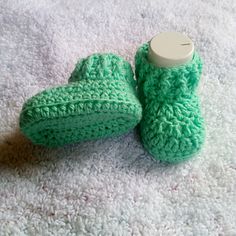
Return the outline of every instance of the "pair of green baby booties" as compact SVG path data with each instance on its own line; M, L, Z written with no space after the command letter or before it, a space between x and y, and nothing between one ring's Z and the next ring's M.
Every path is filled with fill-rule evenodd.
M115 136L125 133L139 124L139 128L142 142L147 151L156 159L173 163L188 159L200 150L204 139L204 127L199 105L199 100L196 94L196 89L198 85L202 69L202 61L196 51L191 61L181 66L169 68L158 68L148 61L148 44L144 43L138 50L135 57L135 69L136 79L135 81L131 65L124 59L114 54L94 54L78 62L70 77L67 85L49 89L35 95L24 104L20 115L20 129L33 143L49 147L55 147L76 142Z

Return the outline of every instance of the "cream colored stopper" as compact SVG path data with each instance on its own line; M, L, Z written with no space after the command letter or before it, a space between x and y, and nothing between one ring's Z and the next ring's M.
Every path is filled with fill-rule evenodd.
M152 39L149 44L149 53L148 58L150 62L154 64L158 67L172 67L181 65L186 63L192 59L194 51L194 45L190 38L180 33L176 32L165 32L159 34L152 38Z

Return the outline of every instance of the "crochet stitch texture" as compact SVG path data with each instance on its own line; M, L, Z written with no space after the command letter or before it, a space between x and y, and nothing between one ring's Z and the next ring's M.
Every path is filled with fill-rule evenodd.
M129 63L117 55L111 54L94 54L78 62L69 80L69 84L55 88L45 90L29 99L23 106L20 116L20 129L33 143L51 147L59 146L74 142L114 136L124 133L133 128L138 124L141 118L142 108L136 93L136 84L132 69Z
M198 85L202 69L202 61L199 55L195 52L192 60L186 64L177 67L169 68L158 68L154 65L148 62L148 44L146 43L139 48L135 57L135 71L138 84L138 89L139 97L143 107L143 117L140 123L140 128L141 138L144 146L153 156L156 159L169 162L179 162L189 158L199 151L204 141L204 122L200 110L198 97L196 94L196 89Z

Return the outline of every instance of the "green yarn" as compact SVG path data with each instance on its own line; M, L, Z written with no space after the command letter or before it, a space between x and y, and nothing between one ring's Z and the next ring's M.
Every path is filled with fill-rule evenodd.
M138 89L139 97L143 107L143 117L140 123L140 128L141 138L144 146L153 156L156 159L169 162L178 162L189 158L199 151L204 141L204 122L201 115L198 96L196 94L196 89L198 85L202 69L202 62L200 56L195 52L192 60L186 64L177 67L169 68L158 68L154 65L148 62L148 44L143 44L138 50L135 57L135 71L138 84Z
M119 56L112 54L95 54L78 62L69 80L69 84L55 88L45 90L29 99L23 106L20 116L20 129L33 143L51 147L59 146L80 141L116 136L124 133L135 127L139 122L141 118L142 109L137 97L135 88L136 84L130 64Z

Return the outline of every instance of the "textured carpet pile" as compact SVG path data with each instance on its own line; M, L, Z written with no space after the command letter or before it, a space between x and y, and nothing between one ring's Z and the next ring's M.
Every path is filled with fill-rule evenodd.
M236 235L236 81L236 2L232 0L222 1L181 0L177 1L166 0L154 1L116 0L94 1L90 0L72 1L29 0L23 1L10 1L0 0L0 235L122 235L146 235ZM18 127L19 113L23 104L29 97L42 90L66 83L78 59L96 52L110 52L118 54L134 64L134 56L138 46L152 38L155 34L164 31L179 31L185 33L191 37L204 61L203 74L198 92L201 100L202 112L206 122L206 142L201 152L193 160L177 165L166 165L152 159L143 148L136 130L115 138L76 144L61 148L49 149L35 146L20 134Z

